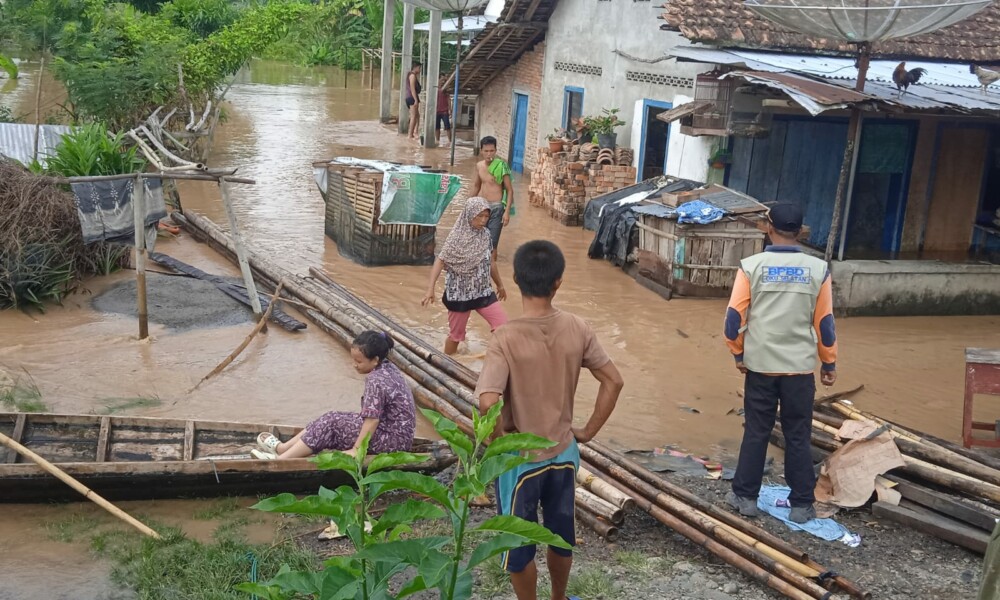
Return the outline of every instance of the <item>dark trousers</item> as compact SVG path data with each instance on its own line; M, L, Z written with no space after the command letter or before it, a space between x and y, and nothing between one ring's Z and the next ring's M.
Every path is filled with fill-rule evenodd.
M744 498L756 498L760 492L770 435L774 427L779 402L781 410L780 419L785 441L785 479L791 489L789 501L792 506L810 506L815 500L814 491L816 480L810 451L813 407L815 392L815 380L813 374L777 376L748 372L745 378L744 403L745 422L737 469L732 484L733 493Z

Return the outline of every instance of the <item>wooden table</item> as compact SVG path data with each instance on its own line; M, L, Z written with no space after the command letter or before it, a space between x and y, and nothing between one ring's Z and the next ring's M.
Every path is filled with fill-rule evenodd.
M973 420L973 399L976 394L982 394L1000 396L1000 349L966 348L966 374L962 432L963 444L967 449L975 445L990 447L1000 447L1000 431L998 427L999 419L994 422L979 422ZM973 430L990 431L995 431L994 439L978 439L973 437Z

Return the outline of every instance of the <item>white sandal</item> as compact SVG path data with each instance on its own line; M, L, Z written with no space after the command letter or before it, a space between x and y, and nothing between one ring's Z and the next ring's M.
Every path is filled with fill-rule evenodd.
M282 442L275 436L268 432L261 432L256 438L257 447L264 452L275 454L277 454L277 446Z
M266 452L256 449L251 449L250 454L255 458L261 460L276 460L277 456L274 452Z

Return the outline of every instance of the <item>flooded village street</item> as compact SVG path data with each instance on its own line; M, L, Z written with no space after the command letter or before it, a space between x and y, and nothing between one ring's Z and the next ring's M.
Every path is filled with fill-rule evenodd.
M80 414L107 411L134 400L123 414L302 425L325 410L356 408L364 382L352 369L347 351L314 327L292 334L273 326L221 374L193 391L188 391L245 338L251 318L217 327L174 330L156 324L157 305L151 305L151 339L138 342L133 317L97 312L91 299L133 274L129 271L85 283L86 288L44 314L0 311L0 369L11 377L30 376L50 412ZM437 347L447 334L447 316L441 305L419 306L430 268L402 266L365 268L338 254L335 244L324 235L323 202L313 178L312 162L337 156L384 159L447 168L447 149L427 151L377 122L378 90L361 90L354 72L347 90L340 70L254 61L228 93L225 121L217 132L209 164L214 168L236 168L257 185L236 187L232 195L244 240L256 253L299 274L315 266ZM733 409L741 407L742 380L722 339L724 299L661 299L610 263L586 257L593 232L561 225L527 201L527 177L516 176L517 213L501 239L498 267L512 289L511 259L519 243L543 238L558 243L567 257L567 271L556 304L587 319L622 372L627 386L601 438L623 447L646 449L668 445L715 457L734 457L743 425ZM832 392L866 385L855 400L859 407L954 442L960 438L965 347L1000 347L1000 317L875 317L839 319L840 377ZM33 581L53 564L76 561L81 572L60 583L59 594L90 589L77 597L115 597L83 547L30 539L47 537L42 524L78 510L77 506L14 507L0 509L0 536L9 550L0 577L0 599L63 597ZM211 249L182 232L176 239L160 239L155 249L211 273L238 275L238 270ZM229 229L216 185L187 181L178 186L183 205ZM448 209L436 234L439 247L458 214L476 162L469 143L458 147L454 171L463 177L463 189ZM461 348L460 361L477 369L490 335L484 321L472 318L468 345ZM182 516L189 507L136 506L138 512L195 529L199 524ZM34 96L32 69L27 69L16 93L15 113L28 111ZM586 375L578 392L578 415L589 414L597 387ZM520 296L514 292L504 307L513 318L520 314ZM429 435L430 427L421 423L417 435Z

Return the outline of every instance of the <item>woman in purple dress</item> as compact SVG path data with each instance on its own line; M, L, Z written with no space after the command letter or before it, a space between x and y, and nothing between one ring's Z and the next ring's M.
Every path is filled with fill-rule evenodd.
M414 399L401 371L387 359L394 342L386 332L364 331L354 341L350 350L355 371L366 376L360 413L331 411L311 422L298 434L286 442L280 442L277 437L267 432L260 433L257 439L258 448L250 451L256 458L268 460L300 458L309 456L324 450L340 450L354 455L366 435L372 435L367 450L371 454L410 450L414 439L416 419Z

